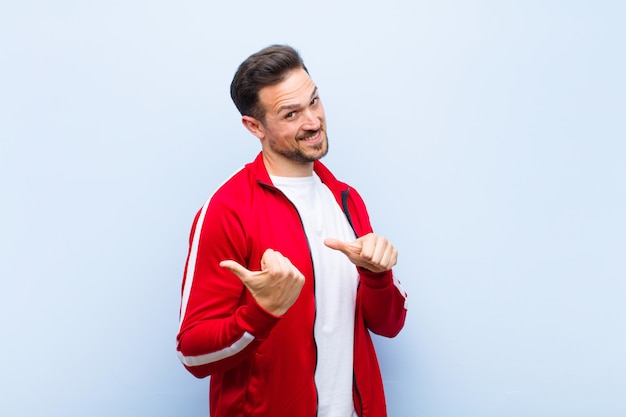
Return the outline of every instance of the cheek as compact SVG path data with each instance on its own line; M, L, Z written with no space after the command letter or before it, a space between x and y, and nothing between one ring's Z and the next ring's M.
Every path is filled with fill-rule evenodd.
M268 135L273 138L273 142L278 143L289 144L294 142L299 134L302 132L298 123L286 123L279 126L275 126L267 131Z
M294 143L295 139L297 136L298 132L297 128L289 127L283 127L285 128L273 130L270 136L271 140L274 144L278 144L280 146L289 146Z

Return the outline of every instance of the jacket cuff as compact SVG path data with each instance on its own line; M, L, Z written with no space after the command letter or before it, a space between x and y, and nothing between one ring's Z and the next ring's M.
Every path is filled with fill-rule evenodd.
M393 283L393 275L392 270L387 271L379 273L373 272L361 267L358 267L358 271L360 276L361 283L371 288L376 289L383 289L387 287Z
M249 333L258 339L264 339L268 337L273 327L277 324L280 319L280 317L273 315L264 309L252 298L249 303L240 308L239 321L240 326Z

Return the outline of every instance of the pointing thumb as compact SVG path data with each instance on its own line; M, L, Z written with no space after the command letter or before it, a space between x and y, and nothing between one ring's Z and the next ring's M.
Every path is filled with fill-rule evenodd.
M324 244L331 249L338 250L346 254L351 253L356 253L360 252L361 247L353 242L349 242L351 243L341 241L337 239L331 238L327 238L324 240Z
M225 261L221 261L219 265L220 267L229 269L230 271L241 279L243 279L249 272L247 269L235 261L231 260L223 260Z

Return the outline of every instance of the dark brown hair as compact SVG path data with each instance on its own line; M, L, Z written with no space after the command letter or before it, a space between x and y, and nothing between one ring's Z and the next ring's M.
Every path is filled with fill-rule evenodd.
M263 49L247 58L238 68L231 83L230 90L232 100L242 116L247 115L263 122L265 115L265 109L260 105L258 93L264 87L278 84L283 81L287 73L293 70L301 68L308 72L298 52L292 47L285 45L273 45Z

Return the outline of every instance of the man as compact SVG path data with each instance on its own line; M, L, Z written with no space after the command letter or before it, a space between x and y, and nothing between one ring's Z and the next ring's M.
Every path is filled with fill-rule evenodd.
M388 337L394 337L404 325L406 295L391 271L397 260L397 251L387 239L373 233L364 203L356 191L340 181L319 161L329 150L324 110L317 89L298 53L289 46L274 45L252 55L239 66L231 85L231 95L246 129L260 140L262 149L258 156L221 186L200 210L193 223L183 286L177 350L185 367L198 378L210 376L210 415L214 417L233 416L318 417L386 416L386 409L382 380L369 331Z

